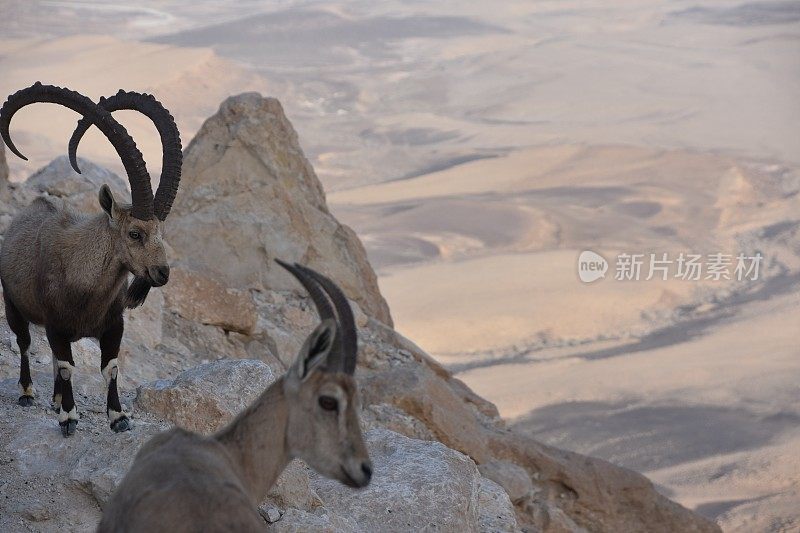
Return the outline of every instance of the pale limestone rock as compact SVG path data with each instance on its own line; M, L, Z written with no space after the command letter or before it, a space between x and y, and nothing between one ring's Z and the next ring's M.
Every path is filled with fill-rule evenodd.
M314 492L310 490L309 470L305 463L299 460L293 460L282 473L275 485L269 492L267 498L267 503L282 510L294 508L307 510L321 506L321 502Z
M166 308L176 312L185 319L203 324L217 326L228 331L234 331L248 335L252 333L257 321L255 303L247 291L228 288L216 280L208 276L182 268L175 268L171 270L169 282L163 288Z
M138 345L147 350L154 350L162 343L164 302L163 290L151 289L143 305L134 309L125 310L125 327L123 339L123 344Z
M479 485L478 510L478 528L483 533L517 533L521 531L517 523L514 508L508 495L499 484L485 478L481 478Z
M515 464L505 461L497 461L495 460L478 466L479 470L483 476L499 484L505 491L514 503L520 502L531 496L534 492L534 487L529 474L525 469Z
M18 187L20 203L26 205L37 196L45 193L63 199L76 210L87 213L100 213L101 209L98 200L98 194L102 184L107 184L111 189L117 201L123 203L130 203L130 196L127 183L114 173L104 168L82 159L78 160L82 173L78 174L72 169L67 156L59 156L46 166L39 170L27 179L23 187Z
M408 437L423 440L436 440L435 436L431 430L422 422L406 413L397 407L393 405L385 403L368 405L362 412L361 417L362 423L367 429L385 428L401 434Z
M537 530L549 533L588 533L590 530L580 526L573 521L567 514L554 503L547 501L538 501L525 506L525 512L532 516L533 520L537 525ZM663 530L665 533L671 530L665 528Z
M165 344L175 351L197 362L205 362L222 358L231 358L244 359L248 358L245 339L234 333L228 334L221 328L187 320L175 312L166 309L162 316L163 321L162 332Z
M438 439L446 445L468 455L481 464L492 459L488 446L486 432L469 407L453 390L448 383L422 365L404 365L375 374L363 380L363 401L365 406L375 403L390 403L423 422Z
M379 292L375 275L367 260L364 248L352 230L340 224L328 211L321 185L300 147L297 136L277 100L254 93L247 93L227 99L215 115L208 119L186 149L180 190L166 225L167 239L182 262L193 269L217 277L226 287L288 289L300 291L297 282L274 262L273 258L301 262L328 275L371 316L391 325L388 307Z
M364 533L363 529L357 527L353 521L336 515L323 508L312 511L306 511L295 509L288 509L276 522L268 524L266 530L275 533Z
M84 418L79 423L79 431L73 439L64 439L58 430L55 419L48 417L21 428L7 449L15 454L14 465L23 477L30 478L49 476L69 481L91 496L101 505L107 501L133 461L136 450L163 427L149 422L136 423L136 430L116 435L111 430L94 435L95 421L104 425L104 416L90 421Z
M156 415L184 428L203 433L210 433L220 428L251 403L270 385L276 380L276 376L268 365L261 361L247 360L227 361L223 360L198 366L181 373L173 380L161 380L140 386L137 392L136 404L138 408Z
M326 509L353 520L362 531L404 531L427 530L477 532L479 528L478 508L479 504L480 476L474 463L467 457L437 442L423 441L408 438L388 430L376 429L367 433L366 437L374 467L374 474L371 484L360 490L351 489L338 482L312 474L312 486L323 502Z
M259 507L259 512L264 519L269 523L273 523L277 521L281 518L282 514L280 510L274 507L264 504Z

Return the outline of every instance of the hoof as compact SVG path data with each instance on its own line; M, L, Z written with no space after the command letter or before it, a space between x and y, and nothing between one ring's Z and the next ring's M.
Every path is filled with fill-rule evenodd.
M63 437L68 437L74 434L76 429L77 423L79 421L70 419L59 423Z
M19 397L18 402L19 405L25 407L29 407L34 405L34 399L32 396L24 395Z
M124 416L111 423L110 428L116 433L124 432L129 431L133 428L132 424L130 420L127 416Z

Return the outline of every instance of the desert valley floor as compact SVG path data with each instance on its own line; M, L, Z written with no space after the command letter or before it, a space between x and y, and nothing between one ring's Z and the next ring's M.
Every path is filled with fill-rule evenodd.
M332 212L362 238L398 328L496 406L509 423L547 443L606 459L647 474L664 494L716 521L728 532L797 527L800 504L800 329L800 100L800 10L793 1L726 1L505 2L503 9L455 0L434 3L370 2L282 2L266 12L259 2L242 2L236 12L211 2L145 2L148 8L124 8L104 2L82 2L81 18L51 2L0 1L0 11L16 13L0 19L0 95L41 80L76 88L95 98L132 86L157 94L172 111L188 140L226 95L254 91L278 97L299 133L302 146L325 186ZM765 259L759 281L661 280L621 282L612 277L585 285L576 274L577 255L587 249L610 259L621 253L762 253ZM42 106L21 111L12 128L31 161L9 160L13 179L20 180L64 151L74 115ZM158 144L145 119L121 113L149 161L159 161ZM89 132L80 155L117 170L116 156L98 133Z

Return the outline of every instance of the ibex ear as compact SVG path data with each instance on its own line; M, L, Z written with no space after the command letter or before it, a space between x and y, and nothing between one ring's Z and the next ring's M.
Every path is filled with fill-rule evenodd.
M300 381L304 381L315 371L324 365L332 349L334 340L336 333L336 324L334 320L330 319L326 319L309 335L299 353L297 359L294 364L293 369L296 376Z
M110 189L107 184L103 184L100 189L99 194L99 201L100 205L104 211L108 214L109 218L114 218L114 213L116 210L116 202Z

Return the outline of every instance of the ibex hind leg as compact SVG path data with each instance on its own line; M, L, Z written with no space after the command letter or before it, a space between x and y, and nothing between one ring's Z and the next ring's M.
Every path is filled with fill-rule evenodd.
M47 327L47 336L54 358L56 366L54 392L54 402L56 397L60 397L60 407L58 411L58 420L63 436L68 437L75 433L76 428L79 418L74 398L71 380L75 369L69 337L59 333Z
M28 351L31 341L29 330L29 323L22 315L4 291L4 300L7 320L10 328L15 335L20 352L20 373L19 384L21 391L21 395L18 400L19 405L26 407L32 406L34 402L34 389L30 369Z
M118 355L124 328L123 318L120 316L119 320L115 321L109 329L100 337L101 359L101 372L105 380L107 388L107 414L111 429L117 433L132 430L132 425L129 415L122 409L118 391L118 377L119 373L118 360Z

